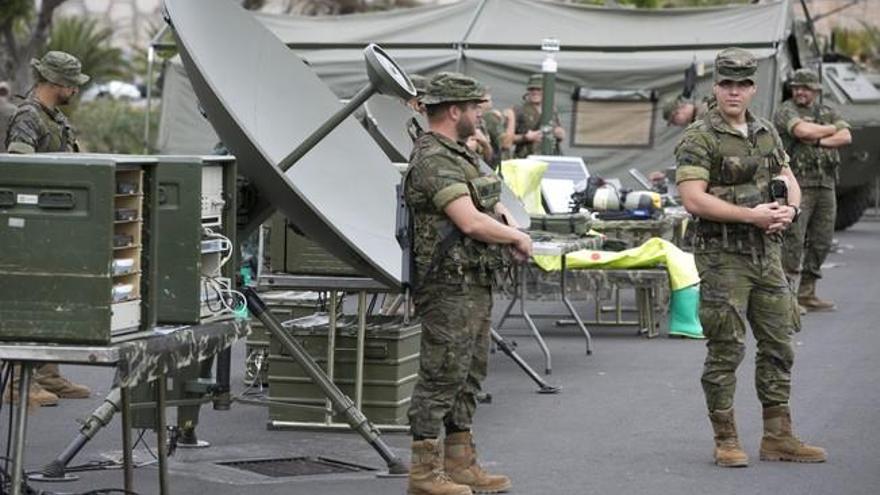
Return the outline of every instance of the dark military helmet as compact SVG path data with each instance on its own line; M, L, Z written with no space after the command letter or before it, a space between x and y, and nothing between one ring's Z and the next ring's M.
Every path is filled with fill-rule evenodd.
M418 97L420 97L425 94L426 88L429 81L427 77L417 74L411 74L409 77L416 91Z
M532 89L543 89L543 74L532 74L529 78L527 84L527 89L531 90Z
M428 105L432 105L450 102L485 101L486 90L484 86L476 80L472 78L459 73L449 72L442 72L437 74L429 81L424 94L420 99L421 103Z
M811 69L804 68L796 70L789 82L790 86L794 87L798 86L805 87L815 91L821 91L822 87L817 73Z
M715 82L719 82L727 80L732 81L747 81L755 82L755 74L757 70L757 58L750 52L743 49L734 47L725 49L721 51L716 55L715 64Z
M57 51L49 51L40 59L31 59L30 66L40 75L49 82L68 87L78 87L87 83L91 78L81 72L81 63L77 58L65 52Z

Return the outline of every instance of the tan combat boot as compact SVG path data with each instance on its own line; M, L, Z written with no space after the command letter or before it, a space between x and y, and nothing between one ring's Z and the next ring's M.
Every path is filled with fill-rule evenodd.
M42 365L35 367L34 380L43 388L61 398L67 398L80 399L89 398L91 393L90 389L86 386L74 383L60 375L59 366L57 363L47 363Z
M716 465L723 467L744 467L748 466L748 457L740 445L737 434L733 408L710 412L709 416L715 435L714 461Z
M447 435L445 440L444 461L445 470L455 483L467 485L476 493L486 493L491 494L505 492L510 489L512 485L510 480L507 476L491 474L483 470L477 460L477 455L471 432L458 432Z
M801 281L798 292L798 303L808 311L812 312L827 311L835 311L836 305L831 301L822 300L815 295L816 284L816 279L804 277Z
M441 455L439 440L435 439L428 439L412 442L412 458L409 477L408 495L473 495L471 490L468 486L454 483L444 470Z
M766 461L785 461L811 463L825 462L827 458L826 451L822 448L808 445L803 443L793 434L791 425L790 410L786 404L764 408L763 412L764 432L760 449L760 459Z
M28 402L27 406L29 410L37 407L49 407L58 405L59 399L56 395L44 389L34 382L32 380L29 385ZM17 404L19 400L18 385L18 381L16 378L7 388L3 396L3 400L8 403Z

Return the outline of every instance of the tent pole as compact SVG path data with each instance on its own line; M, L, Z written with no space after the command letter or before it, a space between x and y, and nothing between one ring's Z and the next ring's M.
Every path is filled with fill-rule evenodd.
M150 130L151 108L153 68L156 51L156 46L167 30L169 25L166 22L153 38L150 42L147 55L146 101L145 116L145 124L143 144L144 153L147 154L150 152Z
M475 10L473 15L461 39L458 44L458 58L456 62L456 72L462 72L462 64L464 57L464 49L468 39L476 23L488 0L480 0L480 2Z

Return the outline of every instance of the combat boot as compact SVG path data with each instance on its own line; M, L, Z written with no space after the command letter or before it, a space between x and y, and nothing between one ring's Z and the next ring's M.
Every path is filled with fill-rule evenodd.
M44 389L32 380L29 384L28 401L27 408L31 409L42 406L46 407L57 406L59 399L56 395ZM17 404L19 400L19 390L18 367L14 370L15 376L4 392L3 397L4 402L8 403Z
M46 363L35 368L34 379L41 387L61 398L67 398L80 399L89 398L91 393L90 389L86 386L74 383L60 375L59 366L57 363Z
M738 440L733 408L715 411L708 414L715 434L714 461L716 465L723 467L744 467L748 466L748 457Z
M412 456L407 495L473 495L471 490L468 486L454 483L444 470L441 455L439 440L435 439L428 439L412 442Z
M448 434L444 443L444 466L446 472L454 482L469 486L475 494L486 493L491 494L505 492L510 489L512 485L508 476L491 474L482 469L477 459L477 455L472 435L469 431Z
M813 463L825 462L827 458L826 451L822 448L805 444L792 433L790 410L787 404L763 408L764 433L760 449L760 459L766 461L783 461Z
M816 284L816 279L803 277L801 281L798 292L798 303L808 311L812 312L827 311L835 311L836 305L831 301L822 300L815 295Z

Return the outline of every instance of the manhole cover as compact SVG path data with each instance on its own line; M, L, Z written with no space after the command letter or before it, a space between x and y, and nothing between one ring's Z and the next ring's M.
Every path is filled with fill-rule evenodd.
M320 457L295 457L291 458L284 458L218 462L218 464L252 472L271 477L288 477L372 471L372 468L366 467L331 459Z

